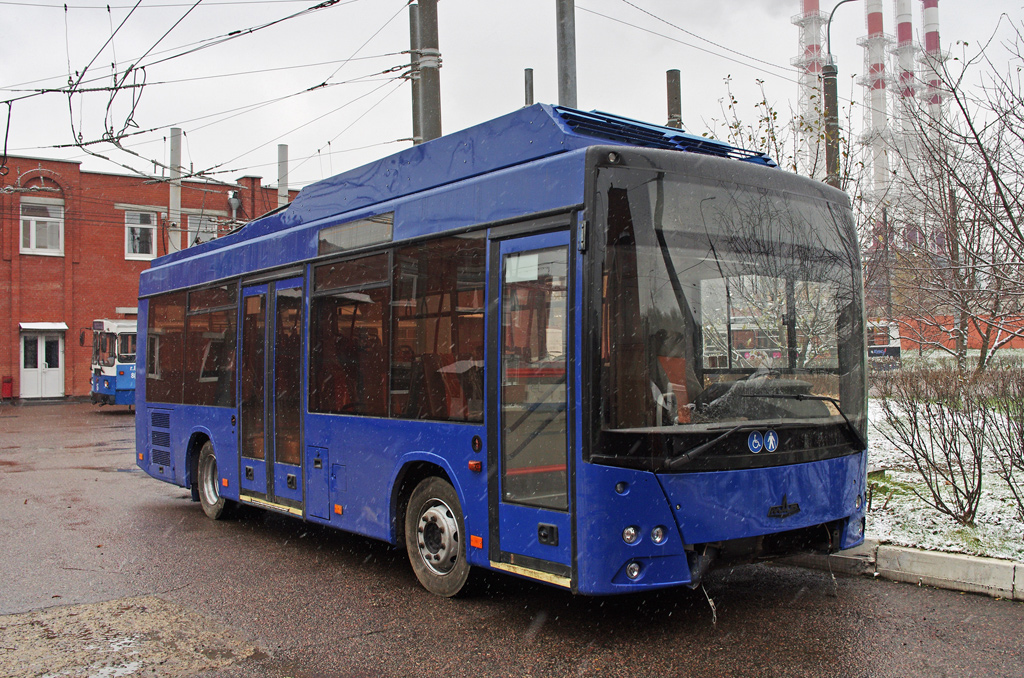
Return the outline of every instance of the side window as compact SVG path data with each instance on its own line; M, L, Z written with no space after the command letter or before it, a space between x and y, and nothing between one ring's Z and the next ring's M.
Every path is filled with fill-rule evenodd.
M149 212L126 211L125 216L125 258L129 260L148 260L156 257L156 236L157 214Z
M319 266L314 271L313 297L311 302L310 377L309 409L314 412L387 416L387 377L388 317L391 295L388 277L390 255L383 253Z
M485 242L482 233L428 241L399 249L395 252L391 397L392 416L409 418L479 422L483 420L483 381Z
M184 382L184 402L188 404L229 407L235 406L235 365L237 309L237 285L231 284L190 292L187 320L187 346Z
M33 254L55 256L63 256L64 240L63 236L64 224L64 211L63 202L59 200L34 198L35 199L23 199L20 204L21 228L20 253L25 254Z
M149 300L146 393L147 400L151 402L182 403L183 368L185 328L186 292L177 292L154 297Z

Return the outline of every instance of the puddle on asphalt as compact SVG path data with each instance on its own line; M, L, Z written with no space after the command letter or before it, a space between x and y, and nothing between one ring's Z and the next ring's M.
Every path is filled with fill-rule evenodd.
M258 650L229 629L155 596L114 600L102 603L51 608L40 611L0 617L0 635L4 640L0 649L0 675L33 677L158 675L165 676L185 676L233 665L256 654Z

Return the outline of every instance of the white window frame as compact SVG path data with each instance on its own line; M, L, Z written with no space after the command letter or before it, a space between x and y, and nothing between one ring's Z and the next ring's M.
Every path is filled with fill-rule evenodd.
M19 210L20 222L18 235L19 241L19 250L21 254L64 257L64 203L62 199L31 197L21 198ZM56 224L58 237L58 248L49 248L49 242L41 248L37 241L38 229L41 224ZM23 214L25 206L42 206L51 210L56 209L60 214L56 217L49 217L27 216ZM28 231L29 243L25 245L26 227Z
M126 210L125 215L125 260L151 260L156 257L157 245L157 226L159 219L159 214L155 212L139 210ZM151 252L134 252L132 229L141 230L150 231ZM143 216L149 217L151 223L143 223Z

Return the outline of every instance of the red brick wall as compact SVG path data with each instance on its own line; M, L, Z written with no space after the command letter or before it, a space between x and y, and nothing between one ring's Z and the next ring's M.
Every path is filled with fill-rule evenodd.
M13 377L13 396L20 394L20 326L22 322L65 322L69 328L65 335L65 395L88 395L92 337L87 331L86 346L79 346L79 331L90 328L94 319L123 317L114 312L117 307L136 307L139 273L149 267L149 262L125 259L125 209L115 208L115 204L153 208L161 216L157 231L157 254L167 254L169 237L182 237L168 228L169 183L150 183L142 177L80 171L79 163L12 157L8 159L9 174L0 178L0 375ZM181 192L182 228L186 228L188 210L199 210L223 220L230 217L229 192L237 190L242 203L237 215L239 220L248 220L277 207L276 190L263 187L258 177L243 177L236 186L184 181ZM20 204L22 196L62 197L64 201L64 255L60 257L20 254ZM57 188L56 192L37 190L41 188Z

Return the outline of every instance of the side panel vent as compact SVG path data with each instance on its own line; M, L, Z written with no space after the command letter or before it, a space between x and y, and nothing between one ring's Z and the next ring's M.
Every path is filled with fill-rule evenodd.
M167 411L151 411L151 459L153 463L165 467L171 467L171 438L170 425L171 413Z

